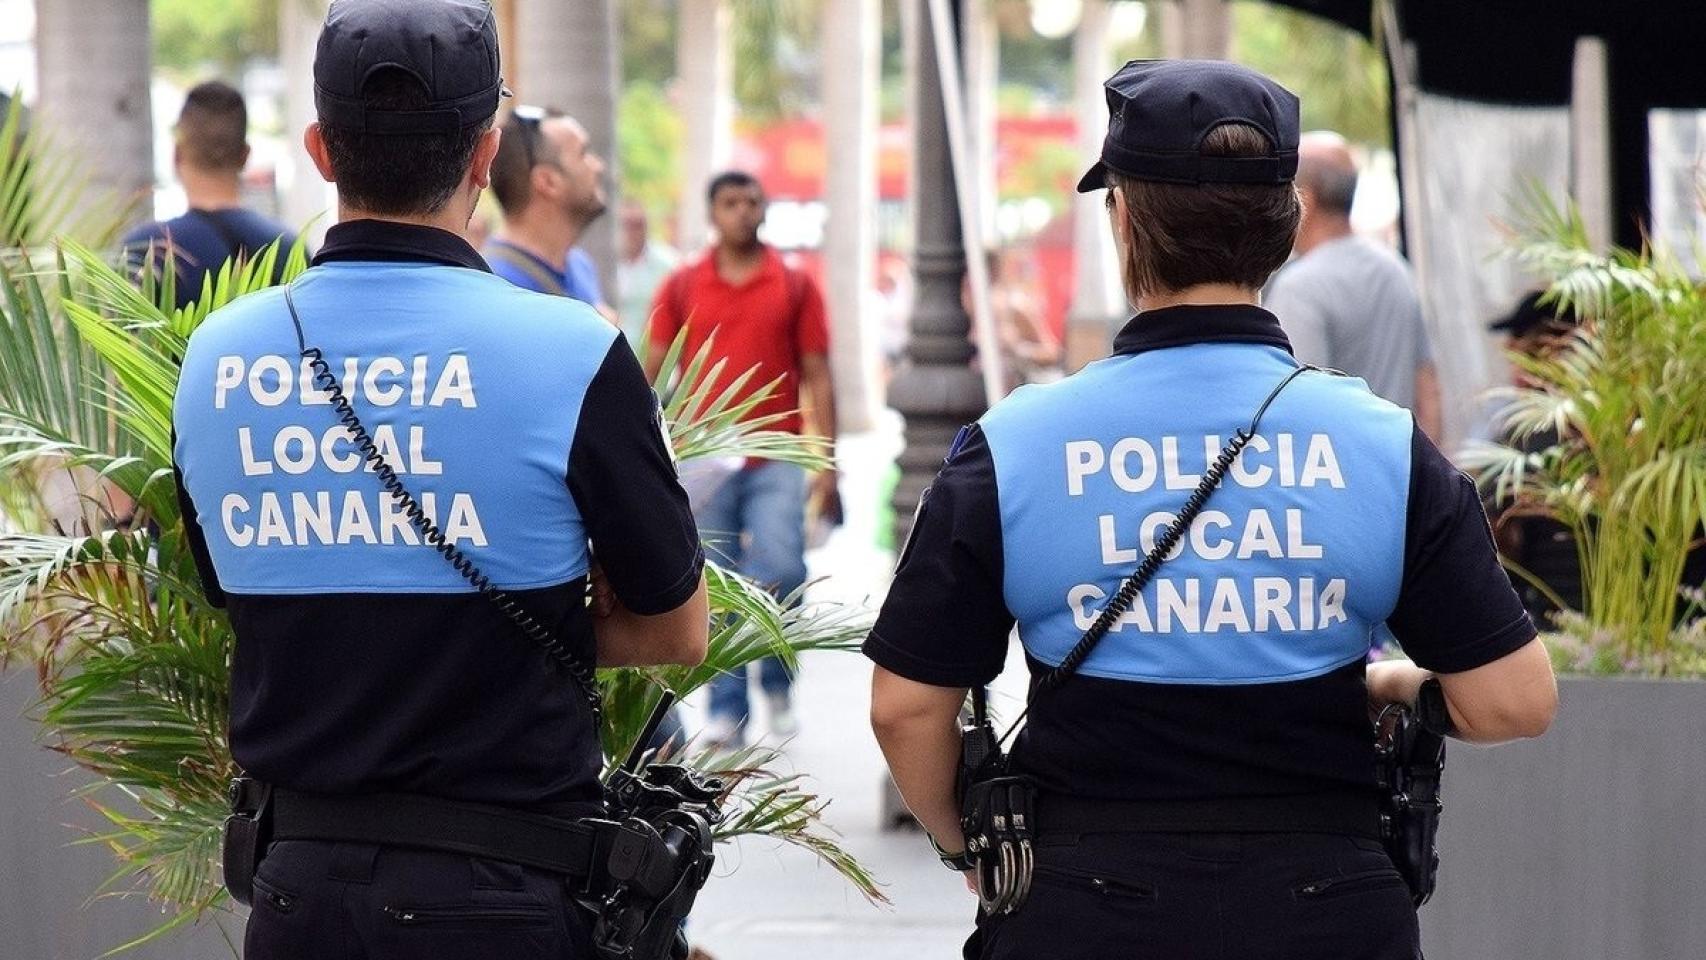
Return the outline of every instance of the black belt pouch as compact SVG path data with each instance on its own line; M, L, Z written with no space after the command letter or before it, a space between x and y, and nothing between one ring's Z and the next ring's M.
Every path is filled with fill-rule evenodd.
M270 842L272 830L272 786L250 778L240 777L233 780L230 787L231 812L224 825L222 863L225 886L233 900L246 906L251 904L255 872Z

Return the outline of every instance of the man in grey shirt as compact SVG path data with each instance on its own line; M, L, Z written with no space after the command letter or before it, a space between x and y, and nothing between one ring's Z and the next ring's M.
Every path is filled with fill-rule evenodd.
M1300 144L1297 183L1305 205L1294 260L1273 279L1265 298L1265 306L1278 317L1299 360L1340 370L1364 379L1375 394L1412 410L1421 429L1432 438L1439 440L1440 415L1438 386L1418 295L1408 265L1393 251L1353 233L1349 219L1357 182L1357 168L1344 139L1336 134L1321 132L1306 134Z

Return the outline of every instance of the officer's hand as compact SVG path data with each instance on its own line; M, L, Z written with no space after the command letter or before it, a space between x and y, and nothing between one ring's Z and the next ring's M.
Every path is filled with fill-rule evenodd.
M974 895L980 895L975 871L964 871L962 875L968 890Z
M1377 714L1385 707L1393 704L1414 705L1418 697L1421 683L1431 675L1408 660L1397 659L1373 662L1367 666L1366 673L1370 713Z
M596 617L609 617L617 607L617 600L600 566L595 563L590 567L588 575L588 592L590 613Z

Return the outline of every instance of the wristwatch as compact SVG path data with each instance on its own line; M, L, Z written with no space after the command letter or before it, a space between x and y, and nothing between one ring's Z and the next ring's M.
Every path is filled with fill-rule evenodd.
M967 872L976 868L976 859L969 849L964 850L957 854L951 854L944 850L934 837L927 834L931 845L944 865L955 872Z
M1452 736L1456 733L1440 682L1437 677L1430 677L1420 685L1416 705L1416 713L1421 726L1429 732L1441 737Z

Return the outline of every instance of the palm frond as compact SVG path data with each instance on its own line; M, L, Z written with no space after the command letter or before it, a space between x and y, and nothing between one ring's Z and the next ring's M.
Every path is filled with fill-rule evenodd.
M79 337L58 308L63 299L76 293L61 261L52 269L40 270L26 253L19 253L19 262L10 266L0 263L0 425L17 424L49 441L82 450L118 456L136 456L138 449L115 443L106 411L98 404L87 403L88 396L102 388L105 372L97 353Z
M693 768L722 777L727 785L724 805L725 817L715 830L718 843L730 843L745 837L760 837L780 841L809 851L842 876L872 904L885 904L889 902L874 876L843 846L838 834L823 820L830 801L805 790L803 775L775 773L774 768L782 758L778 750L767 747L752 747L733 752L707 748L688 751L680 761Z
M1517 204L1524 231L1515 257L1551 281L1545 301L1574 311L1582 322L1567 343L1544 357L1513 357L1528 384L1505 391L1504 429L1513 442L1544 447L1529 454L1506 446L1467 450L1466 462L1499 500L1513 502L1517 511L1547 513L1569 526L1577 538L1582 574L1582 664L1623 664L1626 669L1666 671L1674 667L1678 624L1692 602L1678 590L1685 563L1706 513L1706 343L1706 290L1698 280L1706 263L1690 264L1660 247L1600 254L1590 244L1579 214L1532 186Z
M686 345L685 327L668 348L655 387L664 403L664 415L678 460L685 461L700 458L741 457L790 462L814 471L831 466L828 446L821 439L768 429L788 418L788 412L754 416L754 411L776 393L781 378L753 387L756 368L743 372L725 387L717 388L727 361L713 359L715 335L709 338L678 370Z
M71 236L102 247L116 239L125 224L133 219L134 204L120 202L110 191L96 195L88 185L87 164L77 153L59 149L48 136L30 125L20 94L14 89L0 126L0 245L10 254L47 245L56 236Z

